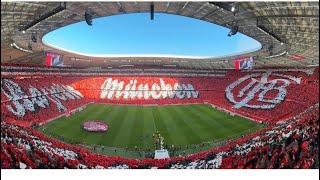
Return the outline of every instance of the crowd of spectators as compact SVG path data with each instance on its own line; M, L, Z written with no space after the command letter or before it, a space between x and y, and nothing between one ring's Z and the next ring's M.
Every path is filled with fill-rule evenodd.
M141 160L133 159L127 159L120 157L111 157L95 154L76 146L66 144L50 138L31 128L21 127L3 122L1 122L1 168L104 168L185 168L189 169L200 168L319 168L319 160L318 156L319 148L318 140L319 122L319 104L316 104L305 111L289 120L277 123L263 130L241 138L235 141L231 141L222 146L198 153L185 156L175 157L160 160L152 159L145 159Z
M16 76L18 77L3 77L1 84L1 103L2 115L5 117L6 121L13 121L21 125L30 126L36 123L40 123L66 113L89 102L88 98L84 97L76 91L75 91L66 87L73 83L72 82L78 80L75 78L71 80L71 79L61 77L41 76L43 77L36 76L22 77Z
M246 76L248 72L227 70L225 76L209 77L172 77L168 75L164 76L182 84L192 84L195 90L199 92L199 97L181 99L177 98L155 99L100 99L101 87L107 76L53 76L47 73L34 75L18 75L20 71L6 74L1 81L1 168L319 168L318 152L319 148L318 140L319 120L319 68L308 74L303 71L287 71L282 69L281 73L286 77L295 77L300 79L299 83L292 83L285 88L287 92L284 101L277 104L275 109L266 109L236 108L226 97L226 87L240 78ZM148 159L139 160L120 157L112 157L96 154L82 148L64 143L46 136L30 127L36 123L42 123L90 102L114 104L130 104L147 105L206 103L259 121L268 122L267 128L241 138L235 141L229 141L219 147L186 156L180 156L162 160ZM66 111L61 111L55 107L54 100L45 107L35 106L35 112L27 109L24 116L18 117L8 110L8 106L18 102L25 105L28 98L35 105L31 98L47 97L49 100L63 96L66 92L60 91L35 96L30 93L30 88L49 89L57 84L67 85L81 93L84 97L77 99L60 98L62 105L66 107ZM22 90L18 99L9 98L6 94L10 88L3 83L6 78L18 84ZM115 79L122 79L129 81L133 77L119 76L111 76ZM141 77L151 83L160 78L150 77ZM271 91L264 98L273 98L277 91ZM251 103L259 104L257 93ZM236 89L237 93L245 86L241 86ZM270 81L277 78L270 75ZM34 67L23 67L30 68L32 73Z
M200 95L196 98L173 98L155 99L151 98L147 99L142 98L128 99L118 98L109 99L105 98L101 100L101 87L105 80L110 77L114 80L124 81L127 85L131 79L138 79L138 84L148 83L150 89L153 82L159 84L159 77L136 77L116 76L85 76L81 77L42 75L23 76L11 75L3 76L3 79L10 79L19 85L24 91L28 97L31 97L29 88L34 87L38 89L48 88L55 84L67 85L82 93L84 97L80 100L70 100L62 101L62 104L69 110L73 109L89 102L116 104L134 104L141 105L156 104L160 105L165 104L177 104L208 103L226 110L232 112L255 119L259 121L272 122L289 118L301 112L306 108L318 102L319 96L319 68L312 71L314 72L309 74L304 71L280 71L286 76L296 77L300 79L299 83L291 82L289 86L285 87L287 92L282 102L275 104L276 108L270 109L234 108L234 104L226 98L226 87L240 78L248 74L248 72L238 72L229 70L225 77L181 77L161 76L167 81L171 81L172 88L175 82L182 84L191 84ZM34 112L29 112L23 118L18 117L18 120L24 120L31 121L36 118L38 123L46 119L53 118L64 113L55 110L53 102L48 108L37 108L38 110ZM4 95L7 88L4 87L5 83L2 83L1 100L1 107L8 119L17 119L14 115L7 110L7 105L13 102ZM266 99L271 99L275 97L278 92L277 90L271 90L263 97ZM265 103L259 101L258 92L255 96L249 103L258 105ZM240 86L234 89L234 97L240 102L242 97L238 99L237 94L244 86ZM270 76L270 81L278 77ZM20 101L24 101L22 97Z
M79 76L95 76L118 75L123 75L130 76L134 75L139 76L164 76L168 75L173 76L188 77L192 76L196 77L200 76L219 77L225 76L227 70L221 69L206 70L192 69L188 69L166 68L140 67L128 68L77 68L69 67L59 67L51 66L49 67L37 65L38 66L29 65L21 64L23 65L17 64L2 64L1 67L2 74L18 76L19 75L37 75L46 76L51 75L51 76L55 75L72 76L76 75Z
M227 157L223 159L220 167L223 168L304 168L306 169L319 167L319 156L318 158L319 146L318 132L319 130L319 108L318 104L300 115L287 121L278 123L271 129L241 145L236 145L230 152L226 154Z

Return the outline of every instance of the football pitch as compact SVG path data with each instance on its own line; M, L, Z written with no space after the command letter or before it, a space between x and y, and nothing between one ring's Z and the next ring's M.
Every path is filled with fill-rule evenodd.
M218 110L206 104L188 105L145 106L117 105L91 104L80 112L76 112L69 117L61 117L42 126L39 129L48 135L70 143L78 144L82 144L93 147L104 147L103 151L110 150L105 154L127 156L127 153L109 149L122 149L128 151L151 151L155 150L155 142L153 135L157 130L164 139L164 145L166 148L174 146L180 149L191 149L196 150L200 143L204 149L211 147L216 143L232 138L239 137L243 135L257 130L263 127L263 125L238 116L232 116L227 113ZM82 127L82 123L89 120L100 120L105 122L110 128L105 132L87 132Z

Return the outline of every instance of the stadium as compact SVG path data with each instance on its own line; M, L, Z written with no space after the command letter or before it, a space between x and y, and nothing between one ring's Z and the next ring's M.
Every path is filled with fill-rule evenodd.
M9 2L1 2L1 169L194 169L319 169L319 163L319 2L65 2ZM55 30L79 22L86 22L88 26L94 26L96 18L127 14L148 13L153 21L157 13L171 14L192 18L221 26L230 30L225 36L233 36L239 32L261 43L261 48L250 52L228 56L199 58L178 56L111 56L107 57L89 56L54 47L43 42L43 37Z

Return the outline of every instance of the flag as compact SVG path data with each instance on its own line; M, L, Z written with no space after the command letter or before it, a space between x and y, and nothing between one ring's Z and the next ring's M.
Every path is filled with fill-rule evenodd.
M252 69L253 67L253 57L251 56L249 57L244 57L237 59L234 60L234 65L235 69L239 70L240 69Z
M46 52L46 56L45 63L46 66L63 66L63 56L49 52Z

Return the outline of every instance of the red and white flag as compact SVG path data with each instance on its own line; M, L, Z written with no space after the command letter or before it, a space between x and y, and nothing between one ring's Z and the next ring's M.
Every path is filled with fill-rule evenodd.
M237 59L234 60L234 65L235 69L239 70L240 69L252 69L253 67L253 57L251 56L249 57L244 57Z

